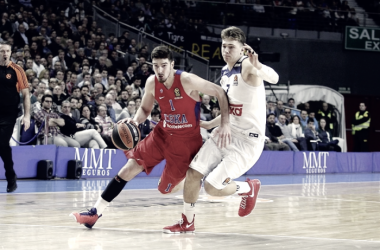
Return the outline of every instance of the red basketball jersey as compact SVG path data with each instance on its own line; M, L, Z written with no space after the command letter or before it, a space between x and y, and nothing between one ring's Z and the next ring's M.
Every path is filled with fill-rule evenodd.
M155 97L158 102L161 109L161 119L158 125L162 127L165 131L174 135L183 136L192 136L196 134L200 134L200 128L199 124L200 118L200 102L195 101L194 99L187 95L181 83L180 78L182 71L177 70L174 78L174 82L170 89L167 89L164 84L160 83L155 76Z

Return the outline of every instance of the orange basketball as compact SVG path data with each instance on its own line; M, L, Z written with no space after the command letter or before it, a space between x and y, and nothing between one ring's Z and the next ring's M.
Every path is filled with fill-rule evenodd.
M112 132L111 138L113 142L114 145L119 149L126 151L134 148L140 140L141 138L141 134L139 128L133 123L122 123L120 124L115 124L115 125Z

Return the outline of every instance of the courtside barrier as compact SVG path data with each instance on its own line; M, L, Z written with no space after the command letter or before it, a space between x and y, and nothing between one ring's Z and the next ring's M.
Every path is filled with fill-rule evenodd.
M109 178L115 176L122 167L126 164L127 160L122 150L112 149L92 149L80 148L58 147L54 145L39 145L37 146L18 146L12 147L14 166L16 172L19 178L36 178L37 174L37 163L41 160L52 160L54 164L54 168L53 175L60 178L65 178L67 174L67 164L69 160L82 160L83 172L82 178ZM380 153L347 153L325 152L284 152L264 151L255 166L249 170L246 174L252 175L267 174L314 174L337 173L349 173L380 172ZM139 174L140 177L159 177L165 166L165 160L154 168L150 175L146 175L144 172ZM4 170L2 161L0 161L0 179L5 179Z

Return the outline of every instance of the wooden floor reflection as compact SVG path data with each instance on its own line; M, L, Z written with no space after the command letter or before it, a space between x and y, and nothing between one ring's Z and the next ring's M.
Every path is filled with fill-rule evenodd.
M196 234L168 235L161 233L162 227L175 223L182 211L182 198L181 193L163 196L156 190L124 190L105 212L91 231L77 224L68 216L70 212L92 207L101 191L97 190L0 195L0 249L92 249L96 250L115 249L224 249L228 248L241 249L380 249L380 182L334 183L306 181L302 184L263 186L259 196L259 201L255 210L249 217L241 218L237 215L240 198L233 196L222 199L208 196L202 192L200 200L196 206Z

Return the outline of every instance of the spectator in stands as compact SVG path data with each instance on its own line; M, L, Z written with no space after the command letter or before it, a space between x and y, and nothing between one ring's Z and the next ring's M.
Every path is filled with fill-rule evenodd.
M89 107L86 105L84 105L81 110L81 114L80 123L85 125L85 129L95 129L100 135L102 131L102 127L99 124L99 123L95 121L95 118L91 116L91 112Z
M275 124L278 126L279 126L283 135L281 141L287 144L292 150L293 151L299 151L297 145L296 147L295 143L298 143L297 139L292 138L291 133L291 128L286 125L286 120L285 115L281 114L280 116L279 114L279 122ZM282 137L278 137L279 139Z
M307 126L304 131L305 138L307 142L309 152L310 151L314 151L319 150L318 146L318 142L319 138L318 137L318 133L315 128L313 119L309 119L307 125Z
M66 86L67 92L70 96L72 94L72 90L75 85L76 87L77 75L76 73L72 73L69 80L67 81Z
M72 96L72 97L69 98L69 100L71 107L71 113L73 118L77 120L80 120L80 112L78 106L80 99Z
M90 72L90 66L87 64L83 64L82 69L82 73L78 74L77 77L77 81L76 83L78 84L83 81L83 77L85 74L89 74Z
M291 117L291 123L287 125L290 129L290 136L294 144L302 151L307 151L307 145L306 140L304 137L300 123L300 117L296 115Z
M105 100L105 98L103 94L99 94L95 96L95 100L87 103L88 106L91 112L91 117L96 117L97 115L97 107L104 104ZM108 116L110 115L108 114L107 114Z
M99 105L97 108L97 116L95 117L95 121L102 127L102 131L101 135L103 139L106 143L109 148L115 148L115 147L112 142L111 138L112 130L115 124L114 123L111 118L112 117L107 116L107 107L103 104L104 105Z
M297 108L295 106L295 102L294 98L289 98L288 101L288 107L292 108L291 109L291 114L292 116L296 115L300 116L300 112L297 110L293 110Z
M339 141L337 140L332 140L332 136L330 132L326 129L326 121L323 117L320 121L318 133L318 137L320 140L319 144L318 142L319 151L332 151L341 152L341 150L340 146L338 146Z
M285 111L283 106L283 102L281 100L277 100L277 104L275 110L275 114L278 119L278 117L279 115L284 113ZM288 121L286 120L287 123L285 124L288 124Z
M83 76L83 78L84 76L83 81L79 82L77 86L81 88L83 85L84 87L84 82L89 82L91 83L91 77L90 73L84 73ZM92 84L90 84L91 85L92 87Z
M210 103L210 96L204 94L202 98L201 109L201 119L203 120L207 120L207 121L211 120L212 105Z
M81 147L100 148L106 148L107 146L105 142L102 138L100 134L94 129L89 129L85 130L86 125L79 122L79 120L73 118L71 112L71 105L69 101L64 101L62 104L62 112L61 117L64 121L64 125L60 125L61 132L72 140L76 141Z
M266 104L266 112L267 116L269 114L274 114L276 118L275 108L274 103L271 101L267 101Z
M85 82L85 86L84 84L80 89L81 94L81 98L84 104L87 104L87 102L91 101L90 94L89 96L89 91L90 89L88 85L90 84L89 82ZM87 83L89 84L86 84Z
M328 104L327 102L323 102L322 105L322 109L319 109L319 110L316 116L316 119L319 120L324 117L327 123L327 125L326 126L332 134L334 137L337 124L337 121L335 112L331 109L330 109Z
M115 90L111 88L106 96L106 98L105 102L107 106L112 106L113 110L117 111L118 110L122 110L122 108L118 102L116 102L117 95L116 94Z
M42 105L42 109L38 111L34 114L34 118L38 127L45 121L45 117L47 117L48 126L48 130L46 132L48 139L48 144L54 144L57 146L62 146L79 147L79 143L74 140L73 139L62 134L59 129L59 126L63 126L65 124L63 119L59 117L59 115L51 110L53 99L52 95L47 95L45 94L41 100ZM44 132L45 134L44 127L39 134L39 138L42 142L44 138Z
M319 128L319 124L316 118L315 117L315 113L314 111L310 111L308 115L309 118L314 120L314 123L317 131Z
M44 71L43 69L38 77L40 81L40 82L44 83L47 88L50 80L49 70L48 69L44 69Z
M53 101L56 105L60 107L62 103L64 100L64 94L63 96L61 86L57 85L56 85L53 90Z
M19 49L24 47L24 46L29 44L29 40L26 35L25 32L26 31L25 26L24 24L19 24L18 26L18 30L15 32L13 37L14 39L14 46L18 48Z
M308 121L309 117L308 119L308 114L306 110L302 110L301 113L300 122L303 132L307 126Z
M124 90L121 91L121 95L119 103L122 109L126 108L128 104L129 96L128 91L124 89Z
M105 88L106 89L110 88L109 87L108 76L108 72L107 70L103 70L101 73L102 78L101 83Z
M281 130L279 126L275 125L275 115L273 114L268 114L267 117L267 121L265 135L267 138L265 142L266 146L270 149L268 150L277 151L288 151L290 150L289 146L281 141L283 135Z
M65 71L68 69L65 59L65 54L64 50L58 50L58 55L54 57L53 57L52 61L52 65L55 66L56 63L59 62L60 62L61 68L60 70Z
M40 74L45 68L41 63L41 57L38 53L37 55L35 55L33 63L33 67L32 68L35 73L36 71L36 75L39 76Z
M132 99L130 99L127 103L126 109L125 107L117 118L117 121L119 121L125 118L133 118L137 110L136 107L136 102Z
M134 91L138 91L138 95L141 96L145 95L144 94L144 89L142 87L142 80L140 75L136 76L132 85L131 84L132 88L132 92Z
M130 66L130 68L129 66L125 75L125 78L129 86L130 85L134 82L134 80L135 75L133 73L133 67Z
M116 121L116 116L115 111L112 107L113 97L111 94L106 94L104 104L105 104L107 108L107 112L112 120L112 121L116 123L117 119Z

